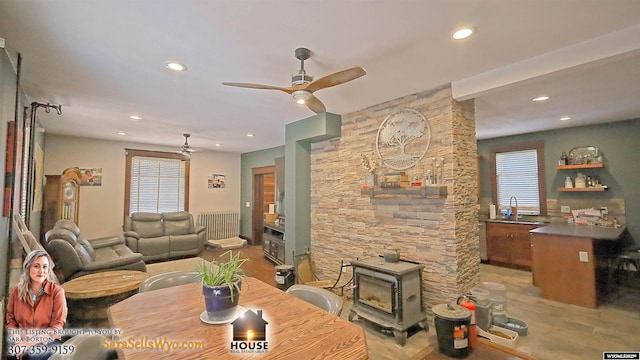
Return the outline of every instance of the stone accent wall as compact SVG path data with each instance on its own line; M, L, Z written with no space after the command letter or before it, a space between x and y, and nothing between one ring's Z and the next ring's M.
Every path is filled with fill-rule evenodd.
M321 279L337 279L340 260L361 259L380 255L388 248L400 248L401 258L425 264L423 276L423 307L429 311L433 305L444 302L454 302L458 296L479 283L477 171L474 106L473 101L457 102L451 97L451 87L447 86L410 95L342 116L342 137L312 144L311 160L311 250ZM389 114L404 107L419 111L428 119L431 129L431 142L427 153L417 166L406 171L410 178L419 172L423 180L431 157L444 157L444 179L449 195L439 198L423 198L411 196L370 197L361 194L365 171L360 163L360 155L365 154L370 157L375 151L376 134L380 125ZM378 170L378 174L394 170L383 168Z

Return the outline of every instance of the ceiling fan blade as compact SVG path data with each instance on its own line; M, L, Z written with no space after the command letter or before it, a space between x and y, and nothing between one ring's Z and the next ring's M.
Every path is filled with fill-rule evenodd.
M353 80L365 75L366 73L365 69L361 67L356 67L344 70L325 76L310 83L303 89L311 92L330 87L342 84L349 81Z
M316 113L321 113L326 112L326 108L324 104L316 97L312 95L309 99L305 101L305 103L309 109Z
M291 94L293 90L291 88L287 88L274 86L257 84L247 83L224 82L223 82L222 84L228 86L257 89L276 90L284 91L285 92Z

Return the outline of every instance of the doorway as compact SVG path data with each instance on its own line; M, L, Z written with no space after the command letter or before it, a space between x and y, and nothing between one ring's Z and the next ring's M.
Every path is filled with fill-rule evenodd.
M252 215L252 238L251 245L258 245L262 244L263 239L262 235L264 230L263 225L263 219L264 213L269 212L269 204L275 204L276 199L275 194L275 166L266 166L252 169L253 179L253 192L252 196L253 200Z

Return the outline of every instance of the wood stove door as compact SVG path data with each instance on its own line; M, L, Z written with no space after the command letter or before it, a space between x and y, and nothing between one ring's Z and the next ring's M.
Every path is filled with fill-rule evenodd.
M396 283L387 281L363 274L356 274L357 293L353 300L370 307L376 310L384 312L391 315L395 315L396 303Z

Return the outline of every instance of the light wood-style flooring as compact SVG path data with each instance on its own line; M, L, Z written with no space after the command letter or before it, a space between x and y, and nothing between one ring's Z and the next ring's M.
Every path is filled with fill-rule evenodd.
M537 289L531 285L531 272L481 264L481 281L499 282L507 286L507 316L526 321L529 327L528 335L520 337L516 350L526 357L544 360L564 360L603 359L603 351L640 351L640 288L628 288L620 290L597 309L590 309L543 299L539 295ZM374 325L359 320L356 322L365 328L370 358L374 360L381 359L447 359L438 353L436 334L432 319L429 331L419 330L409 336L407 344L403 347L396 344L392 334L383 332ZM263 257L260 246L250 246L240 250L243 256L251 259L244 267L246 275L256 277L269 284L275 285L275 265ZM468 359L514 359L519 358L505 353L485 350L471 353ZM351 299L345 295L345 303L342 314L343 319L348 317ZM221 251L207 250L200 255L209 261Z

